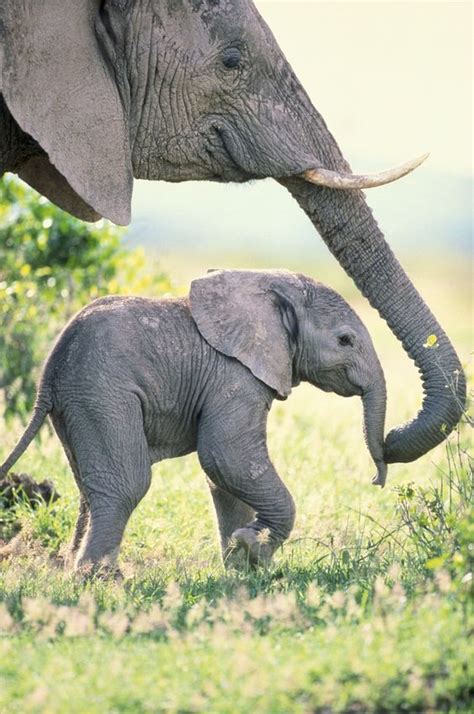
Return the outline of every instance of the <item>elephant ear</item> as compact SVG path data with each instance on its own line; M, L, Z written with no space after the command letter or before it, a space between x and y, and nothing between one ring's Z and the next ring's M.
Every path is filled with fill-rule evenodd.
M3 41L0 86L9 110L22 130L34 138L46 154L35 157L16 169L20 176L54 202L80 218L94 221L102 215L121 225L129 223L133 179L126 121L116 85L97 41L95 23L99 8L99 0L2 0L0 11L0 37Z
M297 332L297 319L295 305L301 292L298 277L285 271L213 270L204 277L196 279L191 283L190 298L191 313L200 333L209 344L221 353L239 360L244 365L260 380L276 391L279 397L284 399L290 394L292 386L292 339Z

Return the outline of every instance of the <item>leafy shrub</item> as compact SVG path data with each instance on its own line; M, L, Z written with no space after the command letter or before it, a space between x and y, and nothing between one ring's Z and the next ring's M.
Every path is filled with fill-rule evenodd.
M67 320L81 307L96 297L111 293L162 295L173 290L168 277L161 272L151 273L145 269L145 257L141 250L126 250L121 243L125 232L106 221L88 225L73 218L12 177L5 177L0 183L0 391L4 398L4 412L6 419L16 414L25 419L33 404L38 367L46 355L52 340Z
M414 549L419 563L430 571L446 570L454 577L462 578L471 577L474 564L474 461L465 444L462 435L470 420L466 419L466 424L460 425L446 443L447 463L446 469L441 470L438 479L426 487L416 486L412 483L397 488L399 519L408 534L408 540Z

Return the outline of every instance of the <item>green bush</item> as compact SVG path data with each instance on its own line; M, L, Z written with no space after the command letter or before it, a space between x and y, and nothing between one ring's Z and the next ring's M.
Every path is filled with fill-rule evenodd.
M461 423L446 443L446 466L439 469L438 478L426 486L418 486L412 483L394 488L398 497L397 511L400 523L407 536L407 543L415 554L415 558L411 562L413 567L419 566L436 574L443 570L456 580L471 582L474 563L474 460L470 451L469 435L465 434L473 422L467 413Z
M5 419L17 414L24 420L33 405L38 368L46 355L52 340L67 320L81 307L96 297L111 293L163 294L171 291L172 287L166 275L160 272L152 273L145 270L145 259L142 251L125 249L122 244L124 231L103 220L95 224L86 224L73 218L12 177L5 177L0 183L0 394L3 398Z

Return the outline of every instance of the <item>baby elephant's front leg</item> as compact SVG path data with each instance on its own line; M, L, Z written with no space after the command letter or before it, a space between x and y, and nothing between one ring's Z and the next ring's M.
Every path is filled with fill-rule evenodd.
M203 416L200 423L198 443L198 452L201 464L210 479L221 489L229 493L255 511L255 517L250 523L244 523L231 534L236 547L245 549L250 565L267 564L277 548L290 535L295 519L295 506L291 495L277 473L269 457L266 444L266 418L267 412L264 408L244 415L233 413L232 420L226 421L221 412L216 419L212 414Z
M241 487L239 491L239 498L253 507L256 512L255 519L251 522L233 532L232 537L237 548L243 548L247 555L250 566L265 565L269 563L275 551L289 536L293 528L295 519L295 507L293 499L290 493L267 456L265 460L258 461L254 460L245 466L244 474L249 475L248 482L248 493L244 495Z

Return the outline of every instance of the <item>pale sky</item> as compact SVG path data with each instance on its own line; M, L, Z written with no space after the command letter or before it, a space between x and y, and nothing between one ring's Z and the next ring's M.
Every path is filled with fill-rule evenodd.
M437 248L449 240L452 247L466 250L470 239L472 211L469 178L472 173L472 8L470 2L378 1L341 1L257 0L257 5L318 110L321 112L355 172L367 172L395 166L429 151L431 157L415 173L397 183L367 192L368 201L392 245L422 250L425 245ZM238 252L258 250L272 256L280 245L283 252L290 246L304 255L309 246L322 250L306 217L281 187L271 180L245 186L187 183L176 185L135 181L132 233L135 240L149 242L160 251L209 243L224 240Z
M402 162L408 157L430 151L430 168L459 173L470 174L472 161L472 8L471 2L374 1L370 2L349 1L303 2L295 0L258 0L256 4L275 34L279 43L316 106L321 112L347 155L367 160L366 164L383 163L390 165ZM366 166L353 167L364 170Z

